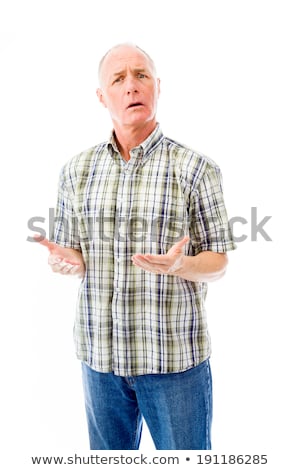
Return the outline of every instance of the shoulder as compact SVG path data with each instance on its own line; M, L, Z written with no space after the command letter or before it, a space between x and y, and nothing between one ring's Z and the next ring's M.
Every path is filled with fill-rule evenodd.
M98 144L83 151L69 159L64 165L61 170L61 177L65 182L77 180L78 178L87 177L90 172L98 159L98 158L102 156L107 147L107 142L103 142Z
M175 165L177 174L181 177L180 178L191 186L194 186L209 173L220 174L220 169L218 165L214 160L200 152L184 144L172 139L165 137L164 139L164 143L168 148L168 152Z

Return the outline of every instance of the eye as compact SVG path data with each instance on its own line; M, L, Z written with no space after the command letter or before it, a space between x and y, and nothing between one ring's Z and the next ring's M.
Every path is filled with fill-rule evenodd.
M146 75L145 74L140 72L140 73L137 74L138 78L146 78Z
M121 82L124 78L123 76L120 76L116 78L113 82L113 83L117 83Z

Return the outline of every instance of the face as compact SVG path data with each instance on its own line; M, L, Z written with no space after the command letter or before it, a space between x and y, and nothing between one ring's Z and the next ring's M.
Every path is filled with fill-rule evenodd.
M104 60L102 67L101 78L101 89L96 90L100 102L108 109L115 127L120 129L127 127L136 128L150 124L155 124L155 117L157 104L157 100L159 95L159 81L155 76L155 72L150 60L139 49L129 46L121 46L110 51Z

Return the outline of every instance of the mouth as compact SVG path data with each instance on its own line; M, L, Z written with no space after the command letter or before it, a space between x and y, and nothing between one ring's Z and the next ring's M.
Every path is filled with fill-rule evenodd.
M136 103L131 103L127 108L127 109L136 108L144 105L142 104L144 103L138 102L134 102Z

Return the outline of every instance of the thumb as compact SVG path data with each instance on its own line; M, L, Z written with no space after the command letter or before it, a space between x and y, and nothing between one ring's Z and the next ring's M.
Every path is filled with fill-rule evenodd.
M44 238L39 235L35 234L34 237L35 240L40 244L46 247L51 253L56 245L54 243L49 241L48 239L44 237Z
M188 236L186 236L178 242L172 246L168 253L172 255L181 253L183 249L183 247L187 244L190 239Z

